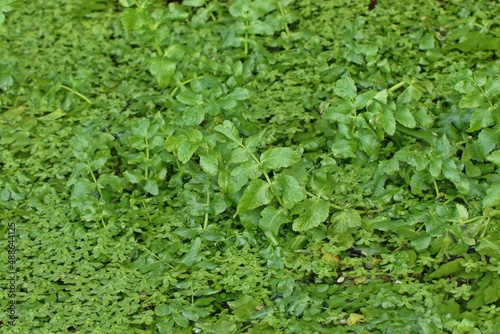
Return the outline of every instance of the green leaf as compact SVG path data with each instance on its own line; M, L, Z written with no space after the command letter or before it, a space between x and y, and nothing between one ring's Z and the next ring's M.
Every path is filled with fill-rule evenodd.
M380 123L382 126L385 132L390 135L394 135L396 128L396 120L394 116L392 111L388 108L381 108L380 113Z
M140 171L137 170L132 172L126 171L123 174L124 178L129 182L135 184L139 183L142 179L143 178Z
M258 306L262 304L262 302L249 295L243 295L240 299L233 301L226 302L232 310L232 313L241 318L246 319L254 313L255 313Z
M488 256L495 259L500 260L500 234L493 232L481 239L479 243L475 248L478 253L484 256Z
M133 0L119 0L120 4L125 7L129 7L133 5L134 5L135 1Z
M401 94L398 98L397 100L398 104L403 105L410 103L414 101L416 102L419 101L423 94L422 93L418 88L413 85L409 85Z
M155 58L150 60L150 65L149 69L151 73L157 80L160 88L166 87L171 82L172 77L176 70L176 62L163 58Z
M334 90L334 93L340 97L346 100L353 99L357 96L356 95L357 90L354 82L351 78L347 77L346 77L339 79L336 83Z
M176 98L178 100L184 104L191 106L195 106L203 104L203 99L202 94L200 94L196 93L191 90L184 90L177 95Z
M487 191L487 195L483 198L482 203L483 209L487 208L488 207L500 207L500 183L498 182L489 187Z
M199 7L204 6L205 4L205 0L183 0L182 5L186 6Z
M230 94L230 98L231 97L238 101L247 100L250 96L250 94L248 90L240 87L238 87L234 89L234 91Z
M83 199L92 195L96 190L96 185L92 182L90 180L84 179L80 179L74 184L71 196L71 198L75 200L82 199Z
M292 220L286 209L282 208L266 207L261 213L262 218L259 221L259 226L272 241L276 241L276 238L279 232L281 225L288 223ZM277 242L274 243L277 244Z
M357 147L357 146L356 142L343 139L339 140L335 140L331 147L332 153L333 153L335 157L344 158L355 158L356 156L355 152Z
M204 171L208 174L212 176L216 175L218 171L218 156L216 152L210 151L200 154L200 165Z
M155 180L148 179L145 184L144 186L144 190L153 195L158 195L158 188L157 184Z
M260 168L260 165L252 159L243 163L231 172L231 176L237 179L244 179L246 184L246 180L250 179L254 179L258 177L262 174L262 172Z
M196 237L190 249L181 261L181 263L189 267L193 265L197 260L201 249L201 239L200 237Z
M297 203L303 200L304 196L305 196L303 187L299 183L293 176L287 175L280 175L279 180L282 186L283 192L283 197L282 197L285 208L290 208Z
M413 128L416 127L416 122L414 117L410 111L409 107L406 105L403 106L399 105L396 110L394 114L396 121L403 125L404 126L409 128Z
M335 213L332 217L332 223L333 231L338 234L342 234L350 230L353 231L357 227L361 226L362 222L361 217L357 211L353 209L347 209L340 212Z
M237 213L254 209L260 206L268 204L274 197L274 196L270 189L270 185L266 182L259 179L251 181L249 185L245 190L238 204L237 209Z
M118 176L110 174L102 174L101 176L100 174L98 181L98 185L100 188L104 188L108 185L115 191L121 193L123 189L122 181Z
M450 159L445 159L442 164L442 171L444 176L455 184L460 183L460 172L457 167L454 160Z
M300 160L300 154L294 151L290 148L271 148L261 154L260 159L260 163L263 168L270 169L277 169L281 168L288 167Z
M497 150L486 157L486 160L491 162L498 166L500 166L500 150Z
M61 108L57 108L56 110L48 114L38 118L39 120L44 121L53 121L58 119L66 115L66 113ZM1 87L1 83L0 81L0 85Z
M469 93L462 98L458 104L459 108L475 108L480 106L483 102L483 97L481 93L475 90Z
M302 209L305 210L295 221L293 224L293 231L304 232L316 227L327 220L329 213L329 202L319 199L310 199L302 203Z
M155 308L155 314L158 316L163 317L168 315L172 313L173 310L172 309L169 305L157 305Z
M242 141L239 135L238 131L232 122L226 120L221 124L217 125L214 129L214 130L223 134L234 142L241 146L242 146Z
M374 90L371 90L356 96L354 106L355 104L355 108L359 110L363 108L375 98L378 92Z
M419 40L419 46L420 50L429 50L434 48L435 47L434 42L434 35L430 33L425 33Z
M494 120L492 115L493 113L491 109L487 108L474 108L474 110L471 115L469 119L470 126L467 130L467 132L472 132L486 128L494 124Z
M123 13L122 16L122 22L125 32L128 34L138 29L142 26L142 19L140 15L140 12L136 9L127 8Z
M453 275L461 271L462 271L462 267L461 262L462 264L463 259L457 259L450 262L446 263L442 265L435 271L425 277L424 280L427 281L437 278L440 278Z
M485 156L489 153L499 144L500 134L500 129L498 128L494 128L492 129L483 129L479 135L476 144L477 142L478 149L481 154Z

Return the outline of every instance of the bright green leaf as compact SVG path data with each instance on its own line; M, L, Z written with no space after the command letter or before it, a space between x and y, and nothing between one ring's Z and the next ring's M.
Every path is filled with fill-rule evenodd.
M263 168L270 169L277 169L281 168L288 167L300 160L300 154L294 151L290 148L271 148L264 152L260 157L260 163Z
M329 202L319 199L310 199L303 202L302 208L305 210L295 221L293 224L293 231L304 232L316 227L327 220L329 213Z

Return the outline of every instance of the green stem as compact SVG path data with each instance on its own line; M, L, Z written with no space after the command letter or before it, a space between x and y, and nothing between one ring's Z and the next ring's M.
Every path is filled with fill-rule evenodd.
M337 210L339 210L341 211L345 209L345 207L339 206L332 203L329 203L329 206ZM308 191L305 193L311 197L318 199L321 199L321 197L315 194Z
M207 196L206 204L206 208L207 206L207 209L210 204L210 191L208 186L207 184L206 191L206 198ZM206 230L208 226L208 212L205 212L204 222L204 226L203 229Z
M61 84L61 88L63 88L71 92L80 97L88 103L91 104L92 102L89 98L82 94L78 92L67 86Z
M178 84L174 89L170 95L173 97L179 88L180 86L184 86L185 84L189 83L194 80L197 79L201 79L205 76L199 76L201 77L195 76L197 77L192 78Z
M437 199L441 198L441 193L440 195L439 189L437 183L435 179L433 179L433 181L436 193L436 197L435 200L439 200Z
M148 169L149 157L149 145L148 140L149 139L145 138L146 150L146 159L145 174L145 178L148 179L149 173Z
M398 89L406 84L406 81L403 81L395 85L388 89L388 91L392 92Z
M95 183L97 190L100 196L100 198L103 198L102 193L98 185L98 183L94 173L92 170L93 169L90 169L90 173L94 183ZM90 168L90 163L88 163L88 164Z
M143 206L146 212L146 213L149 223L152 223L151 217L143 200L142 199L141 203Z
M280 12L282 16L285 16L285 13L283 7L282 8L281 3L279 6ZM290 34L290 32L287 24L285 24L285 31L288 37Z
M101 222L104 228L107 229L107 227L102 216L101 217Z
M89 168L90 168L90 172L92 179L95 184L100 197L102 200L103 196L102 193L98 185L98 184L97 180L93 171L90 167L90 162L88 162ZM104 228L107 229L107 227L102 216L101 217L101 222Z
M183 171L182 164L181 166L180 162L176 156L175 158L177 167L180 173L182 174L184 173Z
M247 33L248 27L248 21L245 21L245 29L246 27L244 46L244 50L245 58L248 54L248 31Z

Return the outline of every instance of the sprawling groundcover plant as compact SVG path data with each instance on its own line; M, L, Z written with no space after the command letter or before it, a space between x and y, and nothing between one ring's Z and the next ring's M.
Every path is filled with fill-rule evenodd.
M500 296L500 103L500 7L496 1L411 1L402 6L389 1L232 0L224 1L105 0L29 1L0 0L0 167L1 273L9 272L7 226L16 224L16 296L10 296L8 278L2 276L0 333L18 333L499 333ZM10 325L8 308L15 300L16 324Z

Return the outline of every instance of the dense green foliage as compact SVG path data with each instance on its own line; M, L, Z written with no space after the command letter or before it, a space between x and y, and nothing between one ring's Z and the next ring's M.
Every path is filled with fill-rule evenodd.
M412 1L402 6L381 0L369 11L369 1L245 0L212 1L185 0L180 3L156 0L34 1L11 10L17 1L0 0L0 215L3 233L9 221L17 224L18 320L16 327L7 327L7 313L0 314L1 333L500 333L500 278L500 62L500 7L494 0ZM2 272L7 265L6 238L0 239ZM8 307L6 284L1 284L1 309Z

